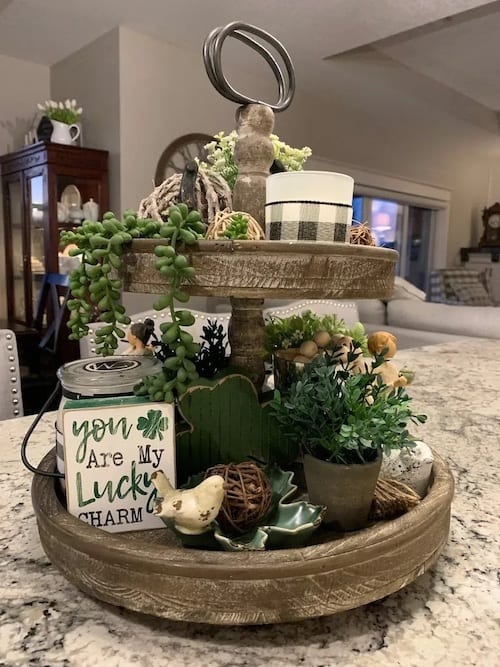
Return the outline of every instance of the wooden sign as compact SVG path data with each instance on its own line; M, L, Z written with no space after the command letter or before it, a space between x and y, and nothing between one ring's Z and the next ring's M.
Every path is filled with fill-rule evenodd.
M184 484L190 476L197 474L214 465L221 463L238 463L252 458L270 464L275 463L285 468L297 458L298 450L280 431L278 423L272 415L269 401L261 402L256 388L248 377L229 369L216 378L199 380L197 385L192 385L179 399L179 415L186 423L178 425L176 460L178 484Z
M175 427L173 406L165 403L154 403L140 397L126 397L121 399L111 398L69 400L64 404L62 418L67 508L70 513L93 526L112 532L120 532L164 527L162 520L153 514L156 495L156 490L151 480L151 473L161 468L174 486L176 482L175 467Z

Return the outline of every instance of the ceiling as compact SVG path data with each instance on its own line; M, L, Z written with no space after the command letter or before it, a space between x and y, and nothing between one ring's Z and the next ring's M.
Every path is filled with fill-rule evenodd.
M204 38L213 28L235 20L241 20L264 28L280 39L289 51L295 66L298 84L319 94L329 68L340 55L359 50L376 52L468 97L491 110L500 111L500 49L498 45L500 30L500 3L481 0L316 0L254 0L244 3L240 0L84 0L0 0L0 54L50 66L117 26L122 25L178 46L199 51ZM242 46L233 53L236 64L251 70L253 61Z

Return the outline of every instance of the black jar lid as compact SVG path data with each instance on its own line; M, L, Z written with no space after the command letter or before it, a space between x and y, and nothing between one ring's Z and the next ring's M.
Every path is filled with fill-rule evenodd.
M88 397L121 396L133 393L133 388L143 377L161 372L162 363L154 356L139 356L117 355L104 357L95 357L74 361L66 364L58 369L57 375L62 385L64 395L71 398Z

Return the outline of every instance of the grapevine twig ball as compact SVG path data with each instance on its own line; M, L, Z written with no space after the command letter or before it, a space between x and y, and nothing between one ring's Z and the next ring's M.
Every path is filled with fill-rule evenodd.
M206 476L219 475L224 478L226 492L217 520L223 530L229 533L236 533L243 534L259 524L266 515L270 507L272 496L271 486L267 477L260 467L253 463L247 461L237 464L222 464L211 467L206 472Z
M232 210L232 194L225 180L218 174L209 170L199 167L195 186L196 208L200 213L205 224L211 224L214 220L217 213L228 208ZM180 193L182 174L178 173L171 176L153 190L154 191L140 202L138 214L139 217L162 221L166 220L170 206L178 204L181 200Z
M376 242L374 237L370 229L366 223L352 226L350 232L350 244L360 245L375 246Z

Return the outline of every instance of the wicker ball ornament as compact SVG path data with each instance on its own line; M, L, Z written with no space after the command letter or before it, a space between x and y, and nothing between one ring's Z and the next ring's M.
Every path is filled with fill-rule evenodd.
M195 188L196 209L200 212L203 221L209 225L213 222L217 213L228 208L232 211L232 194L227 183L219 174L200 167L197 174ZM140 202L138 213L138 217L162 221L167 219L170 206L178 204L181 200L180 194L182 174L176 172L153 190L154 191Z
M350 243L355 245L359 245L376 246L376 242L374 237L370 229L366 223L352 226L350 232Z
M207 470L205 476L218 475L224 477L226 492L217 520L223 530L229 533L243 534L258 525L268 512L272 498L272 492L270 483L267 477L260 467L251 462L244 462L237 464L222 464L214 466Z

